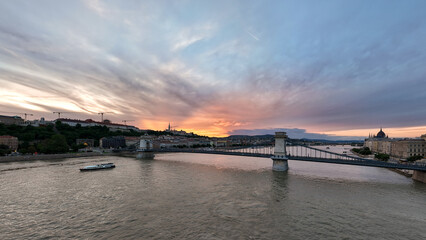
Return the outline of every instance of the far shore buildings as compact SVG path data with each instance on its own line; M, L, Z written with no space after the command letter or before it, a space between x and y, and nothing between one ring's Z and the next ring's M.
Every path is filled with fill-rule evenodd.
M126 147L126 144L124 136L114 136L112 137L104 137L100 139L100 147L104 149L117 149Z
M426 133L419 138L392 139L385 134L381 128L377 135L370 135L369 138L365 139L364 146L369 147L372 152L380 153L384 153L396 158L400 158L405 159L409 157L418 155L424 158L426 154Z

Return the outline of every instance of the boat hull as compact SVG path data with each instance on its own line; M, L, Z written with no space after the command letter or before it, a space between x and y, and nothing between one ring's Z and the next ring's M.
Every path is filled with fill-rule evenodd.
M81 168L80 171L93 171L102 170L106 170L115 168L115 166L111 167L103 168L97 168L87 169Z
M101 164L94 166L89 166L82 168L80 168L80 171L91 171L104 170L111 169L115 168L115 165L111 163L109 164Z

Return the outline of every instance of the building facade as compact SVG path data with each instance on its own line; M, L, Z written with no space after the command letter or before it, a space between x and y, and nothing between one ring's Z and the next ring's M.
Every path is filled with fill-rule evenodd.
M18 147L18 138L16 137L5 135L4 136L0 136L0 145L4 145L8 146L11 151L17 151Z
M125 136L124 139L125 137L125 143L127 147L135 146L139 144L140 142L140 137Z
M100 139L100 147L108 149L111 148L117 149L126 147L126 145L125 138L122 136L115 136L113 137L105 137Z
M392 151L390 155L395 157L402 158L407 158L413 156L421 156L424 158L426 154L426 143L425 139L405 139L397 141L396 141L392 143Z
M392 139L388 138L386 134L381 129L377 135L370 135L369 138L365 139L364 146L370 148L371 151L377 153L384 153L396 158L405 159L409 157L418 155L424 158L426 155L426 134L421 136L419 139Z

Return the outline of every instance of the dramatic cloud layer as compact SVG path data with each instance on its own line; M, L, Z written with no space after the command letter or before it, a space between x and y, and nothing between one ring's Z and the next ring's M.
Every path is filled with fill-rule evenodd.
M135 125L144 128L164 129L170 120L177 128L210 135L226 135L242 129L266 129L257 133L265 133L274 128L305 129L310 132L343 136L348 135L361 136L381 126L393 128L396 136L419 136L426 127L426 47L426 28L425 1L338 1L103 1L99 0L73 1L0 1L0 112L32 112L38 117L54 118L53 111L74 112L63 115L74 118L98 118L97 112L111 112L107 117L115 121L135 119ZM400 130L415 126L420 132ZM309 136L304 132L299 136Z

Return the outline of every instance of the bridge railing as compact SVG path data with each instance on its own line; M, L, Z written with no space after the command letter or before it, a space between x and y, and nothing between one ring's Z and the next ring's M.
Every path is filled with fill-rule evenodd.
M366 166L392 168L426 171L426 164L422 163L410 163L388 162L381 161L370 159L358 158L360 157L336 153L303 145L292 145L286 147L288 160L294 160L331 163L344 164ZM170 152L193 153L216 154L239 156L270 158L274 155L273 151L275 147L268 145L270 146L250 146L230 147L208 148L173 148L153 149L154 152Z
M339 159L358 160L369 160L355 156L351 156L346 154L342 154L324 150L309 146L305 145L290 145L286 147L288 156L308 157L319 158Z
M369 164L380 165L392 167L398 166L403 167L407 167L412 166L418 168L426 168L426 163L418 163L412 162L414 163L404 162L405 163L399 162L387 162L371 159L361 158L357 156L352 156L345 154L336 153L316 148L310 146L302 145L291 145L286 147L287 151L287 157L290 159L299 159L297 160L306 159L321 159L342 160L346 161L348 160L352 161L361 162L368 165Z
M207 147L203 148L171 148L153 149L153 151L160 152L180 152L209 153L232 153L246 155L251 155L249 154L257 155L272 156L274 152L274 146L270 145L264 146L266 145L256 145L252 146L245 146L223 147L219 147L211 148Z

